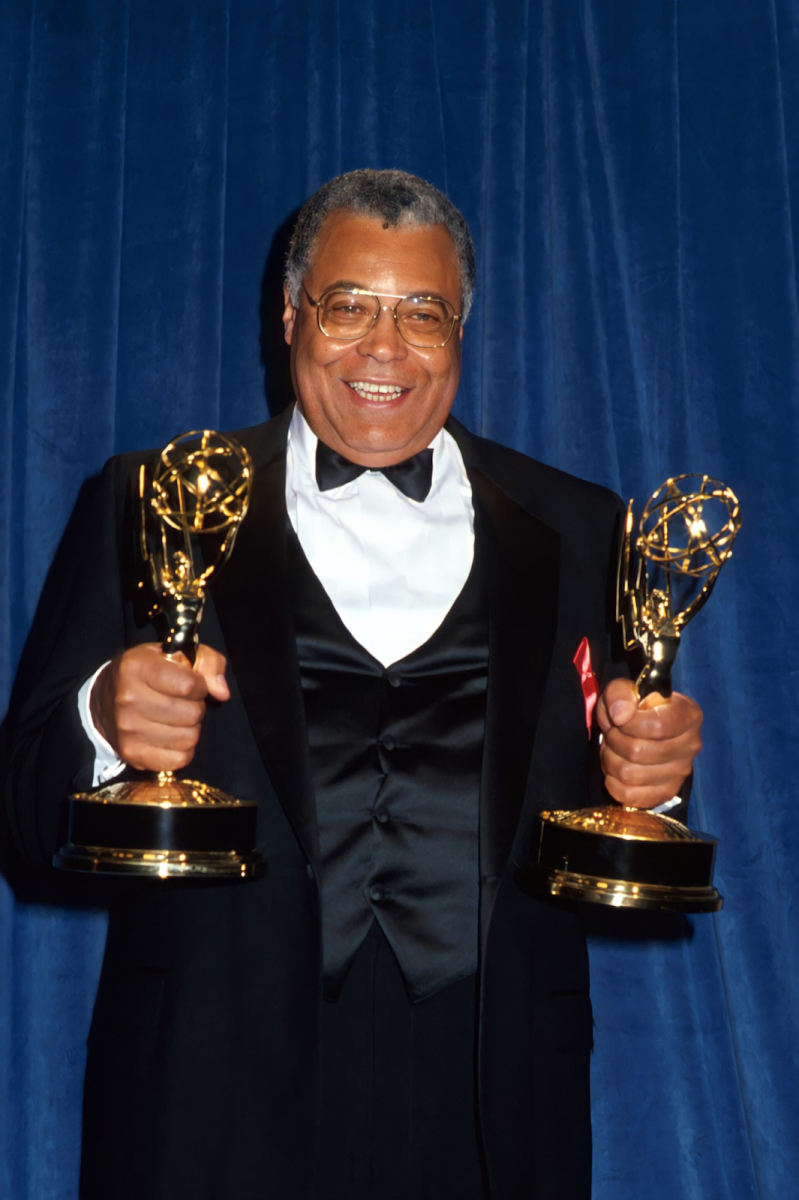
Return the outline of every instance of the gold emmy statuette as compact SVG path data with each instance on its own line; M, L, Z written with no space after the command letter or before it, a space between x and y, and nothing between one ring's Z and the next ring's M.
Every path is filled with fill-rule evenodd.
M139 594L149 600L148 615L160 623L164 632L162 651L167 657L181 653L194 664L207 582L229 558L239 526L247 513L252 481L252 466L247 450L231 437L208 430L183 434L165 446L153 475L142 465L139 476L139 561L145 577L138 582ZM255 848L257 803L237 800L201 782L175 778L172 772L163 772L150 779L119 783L69 797L69 839L52 861L61 870L159 877L250 879L262 873L264 863Z
M738 501L730 488L706 476L682 475L668 480L645 504L633 553L633 512L630 500L620 554L616 617L621 623L626 649L642 651L646 662L636 682L641 698L657 692L666 704L672 692L671 673L683 629L706 602L741 526ZM707 834L694 832L670 817L614 803L603 807L539 813L533 836L533 852L537 857L526 878L532 887L547 894L618 907L687 912L712 912L721 909L723 899L712 885L716 840Z

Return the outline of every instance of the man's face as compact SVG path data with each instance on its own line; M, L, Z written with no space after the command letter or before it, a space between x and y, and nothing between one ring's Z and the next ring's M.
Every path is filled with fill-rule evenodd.
M374 468L399 462L427 446L445 422L458 387L461 360L460 323L444 348L419 348L408 345L399 334L391 310L398 300L386 298L373 329L354 343L325 337L318 327L316 311L302 292L298 309L293 309L286 291L285 336L291 347L292 378L298 405L314 433L329 446L354 462ZM455 312L460 312L460 284L457 254L449 233L441 226L385 228L380 220L336 212L326 219L316 240L312 267L303 282L315 301L332 285L345 282L381 296L437 295L449 301ZM390 384L403 390L397 395L380 401L356 390L357 384Z

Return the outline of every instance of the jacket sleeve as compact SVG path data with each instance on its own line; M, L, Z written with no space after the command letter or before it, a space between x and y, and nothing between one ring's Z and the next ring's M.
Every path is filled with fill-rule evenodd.
M6 790L7 813L11 834L25 860L37 866L48 863L66 834L63 822L66 796L91 785L94 752L80 722L77 700L78 689L99 665L117 655L125 646L125 605L132 546L124 548L126 481L118 459L111 459L97 479L84 487L47 579L19 669L9 712L9 772Z

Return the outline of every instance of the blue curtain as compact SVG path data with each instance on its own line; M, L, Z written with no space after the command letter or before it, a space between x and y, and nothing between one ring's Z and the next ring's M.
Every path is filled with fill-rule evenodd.
M797 311L795 230L799 192L799 2L791 0L448 0L378 5L302 0L5 0L0 31L0 554L0 675L5 697L52 556L81 484L114 452L158 444L183 428L249 425L286 402L276 299L286 222L305 197L330 175L358 166L398 166L431 179L461 207L475 232L480 280L475 310L465 330L465 372L456 412L473 429L642 500L670 473L707 471L734 486L742 502L745 529L711 603L685 637L676 682L706 708L706 749L699 760L692 823L720 836L717 875L725 910L659 931L623 919L593 936L595 1195L600 1200L777 1200L796 1194L799 1094L796 906L797 602ZM0 1196L13 1200L72 1200L76 1197L84 1049L105 930L88 892L70 902L22 879L0 893Z

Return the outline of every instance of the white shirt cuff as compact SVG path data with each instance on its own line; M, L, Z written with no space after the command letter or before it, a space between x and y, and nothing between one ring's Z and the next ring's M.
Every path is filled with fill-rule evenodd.
M114 749L96 728L91 716L90 701L92 688L99 675L108 664L104 663L81 687L78 694L78 710L82 726L95 751L92 786L96 787L116 777L125 767L125 761L119 757Z
M669 800L647 811L657 815L664 814L673 808L681 804L682 800L680 796L675 796Z

